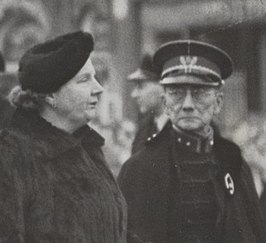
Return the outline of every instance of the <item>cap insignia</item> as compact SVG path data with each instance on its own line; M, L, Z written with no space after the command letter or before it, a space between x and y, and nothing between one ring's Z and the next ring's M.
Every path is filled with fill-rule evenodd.
M193 67L197 62L198 61L198 57L196 56L180 56L180 62L183 66L185 71L185 73L191 72Z

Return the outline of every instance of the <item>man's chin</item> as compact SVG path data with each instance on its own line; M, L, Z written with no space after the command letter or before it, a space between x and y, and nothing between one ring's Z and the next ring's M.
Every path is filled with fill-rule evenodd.
M180 129L180 130L188 132L196 132L200 130L201 130L201 126L198 123L194 122L184 122L183 124L183 121L180 125L179 123L177 127Z

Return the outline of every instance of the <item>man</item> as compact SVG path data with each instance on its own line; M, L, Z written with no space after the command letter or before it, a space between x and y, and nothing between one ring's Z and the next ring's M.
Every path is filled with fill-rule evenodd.
M134 72L128 76L128 80L134 83L134 87L131 94L132 98L136 100L141 116L139 127L132 145L132 154L133 154L143 148L146 139L161 130L165 124L167 120L167 116L163 113L163 109L161 99L163 92L161 85L157 82L160 78L159 72L155 69L152 62L152 58L149 54L145 54L142 59L140 67Z
M219 136L214 135L211 123L214 116L220 112L222 106L223 96L221 89L224 80L232 74L232 63L230 58L224 51L210 44L189 40L186 41L175 41L165 44L155 53L154 61L161 71L161 83L164 88L164 98L163 102L170 121L157 136L148 138L145 148L139 153L129 159L124 165L119 176L119 182L128 203L129 217L128 229L129 233L128 242L177 243L195 243L251 243L266 242L258 201L250 173L241 156L239 148L234 144Z

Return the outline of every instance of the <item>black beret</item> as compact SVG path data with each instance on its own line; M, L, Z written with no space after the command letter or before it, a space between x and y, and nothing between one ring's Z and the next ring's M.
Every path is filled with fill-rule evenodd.
M159 74L158 69L155 68L153 64L152 56L148 54L144 54L142 58L140 67L128 76L127 79L130 81L153 81L158 82L158 81L160 78L160 72Z
M56 38L40 44L38 44L27 51L22 57L19 63L19 70L18 75L19 81L23 90L30 90L39 93L50 93L55 92L64 84L76 75L83 66L89 57L93 49L94 45L92 34L81 31L75 32L59 36Z
M215 86L219 86L223 80L227 78L231 75L233 68L232 61L229 55L225 52L219 48L213 45L206 43L198 41L192 40L180 40L169 42L163 45L158 49L154 55L154 65L160 70L161 74L161 84L171 84L180 83L174 78L184 74L202 76L206 78L201 83L205 85Z

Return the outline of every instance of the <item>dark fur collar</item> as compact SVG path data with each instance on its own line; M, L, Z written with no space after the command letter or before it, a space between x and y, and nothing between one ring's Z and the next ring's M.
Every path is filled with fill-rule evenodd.
M19 130L19 134L30 138L33 149L34 148L43 148L45 150L43 155L51 158L55 157L60 154L81 144L81 143L92 144L98 146L102 146L104 143L104 139L95 131L87 125L84 126L77 130L74 134L70 135L64 131L57 128L35 113L33 112L17 109L15 113L7 130L9 132L13 132L16 134Z

